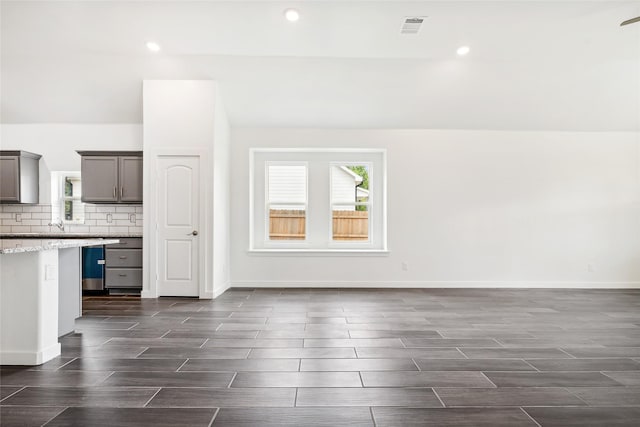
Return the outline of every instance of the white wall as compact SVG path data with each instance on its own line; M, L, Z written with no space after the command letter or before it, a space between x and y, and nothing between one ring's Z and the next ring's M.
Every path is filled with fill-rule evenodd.
M33 152L43 156L40 161L40 204L50 204L50 171L80 171L80 157L75 150L130 150L137 151L142 150L142 125L136 124L0 124L0 150L23 150Z
M230 287L230 246L231 242L230 225L230 127L223 103L218 91L216 91L214 122L213 178L213 269L213 297L219 296Z
M229 133L228 124L215 82L208 80L144 80L144 150L145 154L144 177L144 198L148 214L144 227L144 266L145 272L142 297L155 297L157 292L151 259L155 254L153 229L155 209L152 195L156 189L155 158L158 154L179 153L184 149L202 156L200 185L204 187L204 199L199 200L204 206L200 232L201 249L205 265L200 276L200 297L210 298L223 292L229 285L228 236L228 202L229 198L228 179Z
M640 134L634 133L510 132L484 131L256 129L232 129L231 172L231 262L232 286L352 286L445 287L449 286L640 287ZM248 171L250 147L357 147L386 148L388 152L388 231L390 252L388 256L305 256L249 254ZM408 262L408 271L402 270L402 262Z

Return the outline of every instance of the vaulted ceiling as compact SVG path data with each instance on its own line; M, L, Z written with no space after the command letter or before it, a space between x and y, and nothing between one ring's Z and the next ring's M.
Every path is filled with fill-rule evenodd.
M0 117L2 123L139 123L142 119L142 79L217 79L230 120L237 126L355 127L603 131L640 131L640 23L620 28L621 21L640 15L640 1L410 1L301 1L295 2L247 1L1 1L1 94ZM419 35L403 35L398 31L405 16L427 16ZM292 6L300 12L300 20L294 23L284 20L283 11ZM152 53L144 46L150 39L161 45L161 52ZM468 45L472 51L462 58L455 54L460 45Z

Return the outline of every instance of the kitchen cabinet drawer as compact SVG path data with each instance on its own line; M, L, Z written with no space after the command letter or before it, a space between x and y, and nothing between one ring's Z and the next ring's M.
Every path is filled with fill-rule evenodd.
M112 244L108 245L108 249L142 249L142 238L117 238L121 242L117 244Z
M142 268L105 268L105 288L142 288Z
M114 249L106 248L106 268L121 267L142 267L142 249Z

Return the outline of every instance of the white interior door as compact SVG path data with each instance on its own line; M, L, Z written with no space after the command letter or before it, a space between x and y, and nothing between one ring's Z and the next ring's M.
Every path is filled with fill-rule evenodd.
M199 296L199 228L200 220L199 216L200 174L199 168L200 156L162 156L157 158L157 228L156 232L157 254L157 288L159 296Z

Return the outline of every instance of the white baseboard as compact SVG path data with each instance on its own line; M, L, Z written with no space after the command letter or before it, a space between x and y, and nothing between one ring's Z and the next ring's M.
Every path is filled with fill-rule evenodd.
M214 296L212 297L216 298L220 296L226 292L231 286L231 282L230 281L226 281L219 289L214 290Z
M220 296L225 292L231 287L231 283L228 281L224 283L224 285L217 288L212 291L205 291L203 295L200 296L200 299L214 299Z
M158 297L156 293L148 290L142 290L141 293L141 298L156 298Z
M0 351L0 365L26 365L33 366L42 364L60 355L61 353L61 345L58 343L39 351Z
M214 290L213 294L213 298L216 298L220 296L225 292L231 287L231 283L230 281L226 281L222 286L217 289Z
M533 288L558 289L640 289L640 282L588 282L566 281L232 281L230 287L241 288L392 288L414 288L418 289L443 288Z

